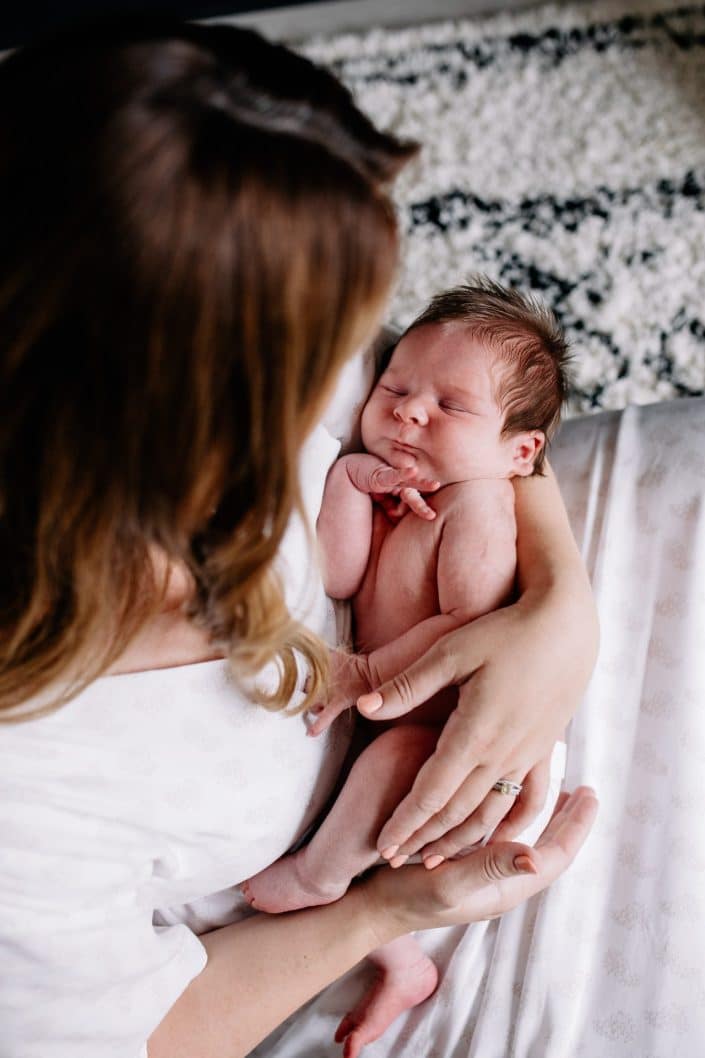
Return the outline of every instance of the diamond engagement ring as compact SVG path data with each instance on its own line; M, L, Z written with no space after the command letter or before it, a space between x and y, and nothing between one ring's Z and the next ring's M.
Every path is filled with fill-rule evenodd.
M522 785L507 779L501 779L493 785L492 789L500 793L511 796L516 796L522 791Z

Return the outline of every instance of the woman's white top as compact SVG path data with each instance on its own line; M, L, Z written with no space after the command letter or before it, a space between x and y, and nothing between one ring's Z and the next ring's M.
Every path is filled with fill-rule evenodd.
M245 903L233 886L282 855L310 825L328 798L349 743L349 724L337 724L327 738L308 738L303 716L289 717L252 705L234 685L226 661L216 661L99 679L65 707L40 719L0 727L0 1057L5 1058L133 1058L146 1054L146 1040L190 981L205 967L206 953L196 934L237 918ZM335 638L335 611L325 596L302 520L293 518L280 557L290 609L331 643ZM340 443L319 426L303 450L300 474L308 520L315 525L326 474Z

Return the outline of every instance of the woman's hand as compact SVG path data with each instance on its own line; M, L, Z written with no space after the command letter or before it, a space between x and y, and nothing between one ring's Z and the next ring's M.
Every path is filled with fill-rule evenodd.
M503 778L529 784L523 807L537 813L543 801L540 776L528 776L534 767L547 758L577 706L592 671L597 645L597 630L591 606L578 594L576 601L552 591L535 594L527 590L516 604L484 616L445 635L408 669L358 702L359 711L374 721L404 715L447 685L459 686L459 703L444 727L434 753L421 769L411 790L382 829L376 846L387 859L410 855L424 848L424 854L449 857L493 831L514 803L512 797L492 791L494 783ZM501 829L504 840L515 835L529 822L529 811L521 811Z
M430 873L421 866L406 866L395 872L382 867L361 884L373 906L373 913L383 924L380 934L380 942L405 932L495 918L512 909L549 885L570 865L584 842L592 826L599 805L594 793L589 787L579 787L572 795L562 794L549 824L534 847L506 842L485 846L461 859L447 862ZM389 921L388 934L384 927L385 917Z
M545 805L550 782L551 760L550 754L535 765L521 781L521 793L515 797L491 790L485 799L483 809L471 814L469 819L445 836L420 849L426 867L432 869L445 859L466 854L491 833L489 844L512 840L528 827ZM501 821L494 831L492 805L496 806L496 815ZM460 850L456 851L458 842L462 843ZM486 809L487 818L482 814Z

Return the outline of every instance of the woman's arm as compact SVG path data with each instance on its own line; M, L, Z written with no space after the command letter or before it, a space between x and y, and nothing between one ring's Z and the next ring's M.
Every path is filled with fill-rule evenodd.
M572 861L589 832L598 806L592 790L581 788L564 801L534 849L514 843L489 846L431 873L416 865L396 872L383 868L351 888L341 900L327 906L280 915L257 915L201 938L208 952L208 963L180 997L149 1040L148 1058L242 1058L285 1018L375 948L410 931L493 918L513 908L550 884Z
M205 969L190 984L151 1037L148 1048L149 1058L241 1058L296 1009L394 935L381 917L369 906L363 885L351 888L344 898L330 905L283 915L259 914L201 937L209 957Z
M413 787L378 836L378 847L394 855L411 854L423 848L425 854L450 856L495 827L513 802L506 795L489 792L498 778L523 778L537 762L547 757L579 703L595 662L598 642L597 616L586 572L573 537L553 472L548 467L546 476L516 480L517 543L520 596L517 602L448 634L404 672L358 702L361 710L369 718L382 720L403 715L448 684L459 684L459 702L442 733L435 752L422 768ZM530 812L523 812L520 799L511 820L514 834L529 822Z
M567 513L552 468L546 463L544 477L514 478L516 514L518 530L517 547L519 586L522 597L527 593L540 598L550 597L554 605L566 608L575 636L575 660L582 665L581 677L586 684L595 664L599 639L599 628L596 610L587 573L569 524Z

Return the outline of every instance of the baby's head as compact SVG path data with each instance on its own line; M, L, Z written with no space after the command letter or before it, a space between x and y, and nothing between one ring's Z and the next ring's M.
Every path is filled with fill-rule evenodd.
M547 444L556 430L567 391L566 367L569 358L566 340L553 313L538 300L502 287L483 277L473 277L470 283L438 295L404 332L362 413L362 437L366 449L394 466L417 466L419 477L436 479L443 484L480 478L506 478L541 473Z

